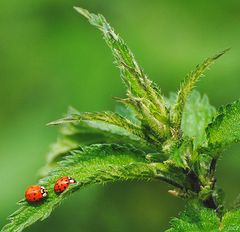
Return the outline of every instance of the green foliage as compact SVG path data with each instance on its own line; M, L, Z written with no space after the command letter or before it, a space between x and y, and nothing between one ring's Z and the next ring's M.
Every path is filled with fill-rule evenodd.
M175 148L171 154L169 158L165 163L169 163L174 165L175 166L180 168L187 169L189 168L187 160L191 154L192 153L191 144L190 145L189 141L185 141L185 142L180 145L180 146Z
M193 91L191 95L189 97L186 103L184 108L182 117L181 128L183 132L183 135L188 137L192 139L194 144L194 147L197 148L200 146L207 146L207 141L205 129L210 122L211 122L213 118L216 114L216 111L214 107L210 105L209 101L207 96L205 94L202 98L200 95L197 91Z
M134 96L142 98L143 97L149 100L151 104L152 104L159 109L161 113L165 113L165 106L164 101L157 88L156 89L156 85L151 82L143 72L143 70L138 64L133 54L119 35L117 35L102 15L97 15L90 13L86 10L81 8L76 7L75 9L81 14L87 18L91 24L97 27L103 34L105 40L108 45L111 49L115 58L116 64L120 70L122 78L126 85L127 85L128 89Z
M196 82L200 79L208 68L220 57L227 51L230 49L227 49L214 56L207 59L200 65L197 66L196 69L189 74L187 76L183 81L178 92L175 106L174 107L172 118L174 124L175 122L176 126L180 128L183 110L186 102L189 95L192 91L195 86Z
M144 138L144 135L141 130L137 125L135 125L127 119L116 113L110 112L104 112L100 113L85 113L72 115L66 118L55 121L48 124L49 125L57 125L67 123L75 123L81 121L87 121L100 122L108 124L119 127L119 128L123 128L128 131L128 132L141 138Z
M186 209L180 214L179 218L175 218L171 220L170 225L171 223L172 228L167 230L166 232L190 232L188 231L195 232L204 232L208 231L211 232L215 232L219 231L218 229L220 221L215 212L212 210L204 208L194 205L191 204L186 207Z
M208 126L207 130L209 143L216 148L223 148L228 145L239 142L240 138L240 101L237 101L233 103L221 108L218 113L218 115L213 122Z
M10 216L10 222L1 231L20 231L39 220L45 220L59 204L72 193L90 184L104 184L109 182L135 180L159 180L175 188L169 191L172 195L196 202L187 207L185 211L181 213L179 219L175 218L171 222L172 227L168 232L201 231L224 231L239 230L239 210L231 211L223 215L223 198L222 190L217 187L215 174L216 170L217 159L215 155L217 149L217 154L227 145L239 141L240 122L240 102L238 101L221 109L217 114L214 107L210 105L206 94L202 97L197 91L192 92L196 83L204 73L226 50L206 60L184 79L177 94L172 94L169 99L164 97L155 83L149 80L143 70L138 64L134 56L123 40L108 23L102 15L96 15L80 8L74 8L81 14L87 18L89 22L101 31L107 44L111 48L117 66L120 70L121 77L127 88L127 99L116 98L124 106L119 113L112 112L80 113L72 109L65 118L49 123L49 125L60 125L61 129L57 142L53 145L47 157L46 165L41 171L41 175L46 176L38 182L49 190L49 197L40 203L30 204L25 201L21 201L22 207ZM56 194L53 189L54 183L62 176L70 176L78 181L61 194Z
M130 107L135 111L137 116L142 122L142 126L145 130L147 134L148 139L153 142L160 138L164 136L168 130L167 126L168 122L168 114L165 103L164 99L156 85L150 81L144 73L142 68L138 64L134 56L121 37L115 33L114 29L110 26L102 15L97 15L90 13L86 10L79 8L75 8L78 12L87 18L91 24L97 27L103 34L103 36L107 44L111 49L115 58L115 62L117 66L120 70L121 77L127 87L127 99L119 99L119 101L126 105ZM151 128L150 134L148 128Z
M223 218L219 228L220 228L220 231L228 232L235 231L240 231L240 211L239 209L237 210L233 210L226 213Z
M72 112L69 112L69 116L63 119L48 124L52 125L61 124L62 126L57 142L52 145L50 151L47 156L47 162L44 168L43 167L39 175L47 175L47 173L55 164L59 160L71 151L76 149L80 146L90 145L95 144L107 144L112 143L123 144L127 144L129 143L133 145L137 148L141 149L147 152L152 152L156 151L156 147L148 143L143 139L139 136L135 135L133 131L141 133L137 124L136 119L133 123L125 117L118 114L114 114L110 112L98 113L87 113L81 114L74 110L74 114L71 115Z
M73 152L62 161L58 165L46 178L40 180L38 184L45 186L49 191L49 196L44 202L37 204L30 204L23 202L24 206L12 215L10 217L10 223L3 228L2 231L21 231L26 227L32 224L38 220L43 220L49 216L54 208L58 206L63 200L73 192L90 184L103 184L108 182L132 180L136 179L139 180L149 180L157 176L155 167L146 163L142 152L130 147L115 145L93 145L93 146L82 148L81 150L77 150ZM70 188L62 194L55 194L53 188L55 181L61 177L66 175L76 178L77 183Z
M180 213L179 218L172 219L170 223L172 227L165 232L206 232L206 231L213 232L221 232L240 231L240 210L235 210L227 212L223 217L222 220L218 217L214 211L195 204L189 204L184 211L185 212Z

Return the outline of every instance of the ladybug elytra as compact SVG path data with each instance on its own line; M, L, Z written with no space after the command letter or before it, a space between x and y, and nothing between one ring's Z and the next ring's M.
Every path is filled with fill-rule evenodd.
M73 177L64 176L62 177L56 181L54 188L54 190L56 193L60 193L64 191L67 187L69 187L70 184L72 184L76 183L75 179L71 178Z
M28 202L36 202L42 200L42 199L47 197L48 193L48 191L42 186L37 185L33 185L29 187L25 192L25 197Z

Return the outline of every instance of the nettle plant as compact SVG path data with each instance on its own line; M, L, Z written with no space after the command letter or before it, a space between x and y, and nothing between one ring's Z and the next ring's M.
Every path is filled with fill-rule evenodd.
M148 78L123 40L111 27L102 15L96 15L80 8L74 8L82 15L87 18L89 22L101 31L107 44L111 48L116 64L120 71L121 77L127 89L126 98L115 98L125 107L119 112L80 113L75 110L71 109L67 117L53 122L48 125L61 125L60 135L48 155L47 164L42 170L45 175L38 183L48 189L48 199L31 205L25 200L20 201L21 208L9 217L10 221L1 231L21 231L37 221L46 219L57 206L72 193L92 184L104 184L110 182L134 180L157 181L165 182L172 188L168 192L187 201L186 208L178 217L171 220L171 227L168 231L240 231L240 211L237 207L229 211L224 208L223 190L217 187L216 178L216 165L224 149L231 144L239 142L240 138L240 100L216 110L210 104L206 95L202 96L197 92L193 90L196 83L216 60L224 54L226 50L206 60L193 71L188 74L181 84L179 91L168 98L164 97L158 87ZM77 182L60 194L56 194L53 189L54 183L62 176L72 176Z

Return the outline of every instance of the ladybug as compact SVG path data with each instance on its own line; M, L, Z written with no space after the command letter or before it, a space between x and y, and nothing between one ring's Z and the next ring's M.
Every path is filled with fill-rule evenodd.
M76 180L71 177L65 176L62 177L56 181L54 188L54 190L56 193L60 193L64 191L67 187L69 187L70 184L72 184L76 183Z
M29 187L25 192L25 197L28 202L37 202L43 199L44 198L46 198L48 194L48 191L42 186L37 185L33 185Z

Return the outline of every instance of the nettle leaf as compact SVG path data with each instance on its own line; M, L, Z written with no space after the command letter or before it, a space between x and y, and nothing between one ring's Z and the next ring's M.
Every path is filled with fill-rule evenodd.
M223 148L228 145L239 142L240 140L240 100L221 108L219 111L218 115L213 122L207 128L208 139L210 144L216 148Z
M50 150L47 156L46 164L39 172L40 176L45 176L51 169L55 167L57 161L59 161L65 156L69 154L69 152L77 149L81 146L88 146L94 144L108 144L115 143L124 145L125 144L129 144L133 145L137 148L147 152L152 152L156 151L156 147L155 147L139 137L134 135L130 133L126 130L117 126L116 126L98 121L79 121L81 122L69 123L64 124L60 130L60 134L56 142L52 145Z
M120 69L121 77L127 87L127 99L118 99L118 101L132 108L136 113L140 120L144 119L144 123L142 123L142 127L144 130L148 140L152 142L162 138L169 134L169 115L166 107L166 103L164 98L161 94L159 89L156 84L149 80L143 70L138 64L133 54L121 37L117 34L102 15L98 14L98 15L91 13L86 10L81 8L75 7L78 12L88 19L90 23L99 29L103 34L103 36L107 44L111 49L114 56L116 65Z
M121 116L126 118L136 125L140 126L141 125L141 121L138 120L137 116L134 111L130 108L122 105L117 105L115 109L115 112L121 115Z
M218 54L205 60L202 64L197 66L196 69L189 74L187 76L182 82L180 86L180 88L177 95L176 102L174 106L172 117L172 121L176 124L176 126L180 128L181 124L183 110L184 108L189 95L192 91L199 79L204 76L205 71L209 69L210 66L229 49L226 49Z
M138 125L133 124L132 122L125 117L123 117L119 114L111 112L100 112L92 113L86 112L88 113L84 113L74 114L65 118L49 123L48 125L59 125L67 123L77 123L82 121L95 122L101 122L105 124L119 127L119 130L126 130L130 133L141 138L145 138L145 136Z
M72 118L73 122L63 122L60 132L62 136L59 139L56 146L53 147L54 153L58 153L59 147L66 153L65 147L69 147L72 151L72 148L81 145L87 145L103 143L114 143L125 144L130 143L140 148L150 149L151 145L146 143L146 141L138 136L134 135L124 128L109 123L105 121L102 122L98 119L95 120L94 118L86 120L80 120L76 118ZM57 156L53 154L48 157L53 157ZM81 116L78 118L82 118L82 114Z
M236 231L240 231L240 211L239 209L237 210L233 210L226 213L223 217L220 227L219 226L220 231L227 232Z
M185 210L181 214L180 212L179 218L172 219L170 223L172 227L165 232L206 232L206 231L213 232L221 232L240 231L240 210L233 210L228 212L223 215L222 219L219 218L214 210L205 208L197 204L188 204Z
M180 213L179 218L175 218L171 220L170 225L171 223L172 228L167 230L166 232L208 232L206 231L213 232L218 232L219 230L220 219L219 219L214 211L215 210L207 209L202 207L189 204L184 211L184 212Z
M159 92L158 87L150 81L144 73L142 68L138 64L132 52L124 41L119 35L115 33L114 29L113 29L102 15L98 14L98 15L91 13L84 9L75 6L76 11L88 19L91 24L99 29L103 34L103 36L107 44L111 49L115 59L116 65L120 68L121 76L123 80L132 94L139 97L143 97L149 99L162 113L166 113L165 103L163 98Z
M171 115L174 113L172 112L175 104L176 102L177 94L174 92L170 92L168 97L165 97L166 104L168 109L169 110Z
M183 130L183 135L192 139L193 139L194 147L195 149L199 147L200 146L206 146L207 144L207 138L205 130L207 126L212 120L216 114L216 111L214 107L210 104L207 96L205 95L204 94L202 98L200 94L200 93L196 91L193 91L191 95L189 97L184 108L182 117L181 128L182 132Z
M172 152L169 158L165 163L170 164L172 164L177 167L185 169L189 169L188 162L187 162L189 159L192 152L192 150L191 141L190 141L187 140L182 143L181 144L180 146L176 147L175 148Z
M72 193L85 186L92 184L103 184L109 182L133 180L149 180L154 178L158 175L155 166L151 165L147 162L146 162L144 153L131 147L116 145L95 145L73 152L63 160L65 161L60 162L57 168L50 173L49 176L40 180L38 184L45 186L49 192L49 196L44 202L37 204L30 204L26 202L22 203L24 205L10 217L10 223L5 226L1 231L8 232L16 232L21 231L35 222L39 220L43 220L49 216L54 208L58 206L62 201ZM60 195L54 193L53 186L57 179L62 176L70 176L76 179L77 183L73 185Z
M77 113L70 115L65 118L49 123L48 125L62 125L61 135L57 142L53 147L48 156L48 162L54 161L70 150L74 149L81 145L88 145L102 143L112 143L125 144L130 143L134 145L139 148L150 151L153 151L153 146L145 140L145 136L141 130L140 126L131 122L128 118L124 117L119 114L111 112L103 112L99 113Z

